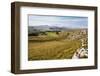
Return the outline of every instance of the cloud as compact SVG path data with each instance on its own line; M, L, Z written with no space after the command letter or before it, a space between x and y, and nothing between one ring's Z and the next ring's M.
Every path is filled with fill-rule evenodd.
M79 28L83 27L84 28L85 26L85 29L88 25L88 18L86 17L81 17L67 16L49 16L35 15L29 15L29 26L37 26L42 25L40 26L45 25L53 26L57 26L62 27L60 26L69 27L73 28L71 27L76 28L74 27Z

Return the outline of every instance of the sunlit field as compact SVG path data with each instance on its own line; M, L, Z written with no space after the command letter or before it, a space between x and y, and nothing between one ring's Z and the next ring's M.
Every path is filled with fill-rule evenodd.
M62 59L72 59L72 57L76 51L77 49L82 48L81 41L82 39L85 40L83 39L87 40L87 33L83 33L85 32L83 31L88 29L75 29L71 30L58 32L45 32L45 34L41 34L41 33L37 36L28 36L28 60L47 60ZM87 48L88 47L86 42L86 46L83 48Z

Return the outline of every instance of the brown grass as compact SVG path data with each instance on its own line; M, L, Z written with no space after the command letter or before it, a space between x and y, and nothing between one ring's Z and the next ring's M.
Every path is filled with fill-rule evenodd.
M57 35L53 33L48 33L47 35L37 36L29 36L28 39L29 37L28 42L28 60L46 60L61 59L71 59L73 55L76 51L77 49L81 47L81 42L79 38L73 39L71 39L71 36L78 36L76 35L80 33L80 31L75 31L77 32L73 31L75 32L62 32L58 35ZM82 39L84 36L84 38L88 36L86 35L81 35Z

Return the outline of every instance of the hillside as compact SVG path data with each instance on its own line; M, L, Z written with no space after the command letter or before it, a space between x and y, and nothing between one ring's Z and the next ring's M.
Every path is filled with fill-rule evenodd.
M77 49L82 48L88 48L88 44L87 46L88 42L87 39L88 33L87 35L87 31L86 27L85 29L68 29L68 27L65 31L65 29L60 31L59 33L58 33L54 31L45 31L45 34L40 34L37 36L29 36L28 39L29 44L28 47L28 60L44 60L59 59L72 59L73 56L77 50ZM84 45L85 43L85 46L82 46L82 40Z

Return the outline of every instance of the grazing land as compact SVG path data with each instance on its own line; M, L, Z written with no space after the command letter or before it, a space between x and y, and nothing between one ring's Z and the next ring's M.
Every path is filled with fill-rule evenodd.
M28 36L28 60L47 60L62 59L72 59L72 57L77 50L78 49L84 47L82 46L82 42L83 40L85 45L84 48L88 48L87 35L87 29L83 28L85 29L70 29L62 31L56 32L58 31L47 31L40 33L37 35L38 34L32 35L32 34Z

